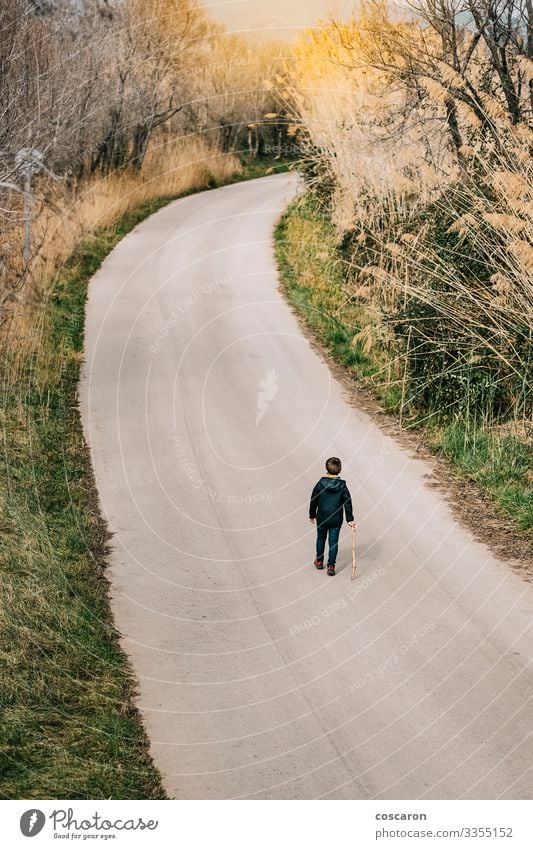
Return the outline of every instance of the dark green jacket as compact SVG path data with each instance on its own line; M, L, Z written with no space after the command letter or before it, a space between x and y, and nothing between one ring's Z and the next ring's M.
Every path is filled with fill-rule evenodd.
M322 477L315 486L312 492L310 503L309 515L311 519L316 519L318 527L326 529L340 527L343 523L343 513L345 513L347 522L354 521L351 496L345 481L339 478Z

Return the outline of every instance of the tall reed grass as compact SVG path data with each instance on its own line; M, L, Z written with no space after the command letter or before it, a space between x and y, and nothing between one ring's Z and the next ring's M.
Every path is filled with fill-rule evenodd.
M346 294L367 311L367 320L353 341L370 346L374 338L387 338L401 389L402 418L457 416L493 425L512 420L527 439L533 416L533 174L530 152L533 130L523 122L513 127L497 94L481 93L474 113L458 96L453 103L456 127L464 142L459 152L452 147L448 121L451 97L467 84L444 60L436 33L414 21L393 21L382 4L369 2L360 17L348 23L335 22L301 37L288 72L293 104L300 122L309 186L336 228L338 244L346 267ZM486 56L477 45L475 68L487 68ZM467 52L470 43L466 32L457 50ZM472 80L478 86L483 73L475 69Z
M93 232L112 225L129 211L162 196L170 198L228 180L243 170L239 160L234 154L223 154L200 137L169 138L161 134L150 147L141 174L131 171L115 172L106 177L100 175L79 185L69 187L50 181L42 181L35 186L35 201L32 224L32 259L22 287L17 287L13 278L22 277L21 249L23 237L23 222L0 239L0 248L6 256L11 256L11 278L5 285L14 295L5 301L0 319L0 348L3 354L3 382L10 387L17 382L20 364L40 341L42 330L42 317L54 288L56 273L68 259L79 242ZM46 345L39 363L43 368L46 355Z

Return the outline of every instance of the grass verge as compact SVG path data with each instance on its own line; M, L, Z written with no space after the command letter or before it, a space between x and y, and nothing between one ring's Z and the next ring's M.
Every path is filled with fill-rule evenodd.
M34 344L19 354L16 339L5 339L4 385L0 397L0 411L4 455L0 470L1 515L0 536L0 655L2 663L0 674L0 755L0 798L165 799L161 779L149 755L148 742L135 705L135 681L112 621L105 573L108 532L100 513L89 453L84 441L77 401L77 387L83 347L85 302L88 282L113 247L137 224L177 197L164 195L123 214L116 223L84 239L61 270L38 323ZM244 168L238 179L264 176L273 163L255 163Z
M282 284L289 302L335 361L360 380L378 399L383 408L391 412L397 411L401 397L401 382L396 374L393 354L379 334L379 321L375 322L376 332L375 337L361 335L361 328L373 324L367 308L358 303L346 287L347 264L339 250L334 229L326 215L318 211L306 196L296 200L285 213L276 230L276 249ZM511 434L503 434L497 429L454 420L429 426L414 425L424 432L428 446L448 459L455 471L477 484L483 492L489 495L501 513L510 519L514 528L520 533L533 529L533 477L531 451L522 440Z
M500 509L513 520L519 531L529 532L533 527L533 498L531 452L523 442L512 434L503 435L486 428L473 428L460 421L454 421L443 428L430 432L431 443L435 450L439 451L465 476L476 483L489 494Z

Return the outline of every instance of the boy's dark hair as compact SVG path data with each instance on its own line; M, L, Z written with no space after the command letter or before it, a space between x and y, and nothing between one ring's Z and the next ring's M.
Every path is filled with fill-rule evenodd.
M332 475L336 475L340 474L342 468L342 464L340 459L335 457L331 457L326 462L326 469L328 473Z

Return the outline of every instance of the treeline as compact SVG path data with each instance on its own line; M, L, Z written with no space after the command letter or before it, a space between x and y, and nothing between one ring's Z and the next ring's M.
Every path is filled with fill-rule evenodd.
M460 420L470 426L502 427L526 440L531 437L533 355L533 8L524 0L418 0L409 19L390 14L384 3L370 0L351 21L333 20L299 39L285 81L301 130L307 178L318 204L336 226L339 255L346 268L345 303L356 305L364 323L354 333L353 346L365 355L377 349L385 353L373 383L394 388L395 405L406 421Z
M0 128L0 320L7 315L9 303L33 276L51 274L57 258L65 255L83 232L107 217L105 212L134 190L134 182L152 185L152 194L171 194L186 184L184 170L193 168L189 180L196 180L200 162L217 177L240 166L234 153L277 155L287 131L272 82L284 58L284 49L275 44L251 45L243 38L227 35L195 0L3 0L0 9L0 101L3 107ZM80 207L79 200L93 192L92 201ZM120 177L122 184L111 191L110 185Z

